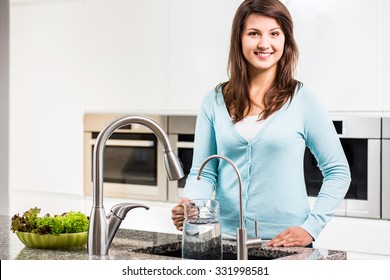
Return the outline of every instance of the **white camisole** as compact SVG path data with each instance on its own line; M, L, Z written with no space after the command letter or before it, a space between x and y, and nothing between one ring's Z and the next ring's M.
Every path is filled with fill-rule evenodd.
M254 116L246 116L242 121L235 123L235 127L241 136L249 142L258 134L263 127L266 121L267 121L273 116L269 116L266 120L258 120L258 116L256 115Z

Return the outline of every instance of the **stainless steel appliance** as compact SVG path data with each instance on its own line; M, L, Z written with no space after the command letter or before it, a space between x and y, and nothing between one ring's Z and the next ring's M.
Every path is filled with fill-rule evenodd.
M136 124L132 124L121 128L111 135L106 144L104 152L104 172L103 176L104 188L104 195L107 197L115 197L154 200L159 200L163 201L167 200L167 181L163 161L163 156L162 149L156 137L151 130L144 126ZM92 154L96 139L100 131L114 119L121 115L112 114L86 114L84 119L84 190L86 195L92 195ZM166 132L167 130L167 116L149 115L148 117L152 119L161 125Z
M384 117L382 121L383 130L382 131L382 188L382 219L390 219L390 117Z
M194 141L195 128L196 120L196 116L182 115L168 116L168 132L169 138L172 148L179 158L183 166L183 170L186 176L178 181L168 181L168 197L169 201L175 202L179 201L182 197L186 178L190 171L192 164Z
M381 187L380 177L381 155L381 118L372 116L367 117L353 116L333 116L333 122L339 137L350 166L352 180L347 194L336 214L342 216L372 218L380 218L380 203L381 195L380 191ZM317 161L307 148L305 155L305 178L307 187L308 195L313 197L317 195L322 183L322 175L317 166ZM314 203L315 198L310 198L311 202Z

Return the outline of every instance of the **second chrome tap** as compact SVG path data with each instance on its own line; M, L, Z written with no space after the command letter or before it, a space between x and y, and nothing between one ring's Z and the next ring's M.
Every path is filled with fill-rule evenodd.
M237 167L233 162L233 161L226 157L221 155L212 155L205 159L200 167L197 179L200 180L202 171L207 162L213 159L221 159L227 161L231 165L235 172L237 176L239 187L239 211L240 215L239 220L239 227L236 231L237 237L237 243L236 247L237 253L237 260L248 260L248 248L256 247L260 247L262 244L262 240L258 237L257 228L257 222L255 222L255 227L256 231L255 234L256 238L252 239L248 239L247 231L244 225L244 216L242 198L242 179Z

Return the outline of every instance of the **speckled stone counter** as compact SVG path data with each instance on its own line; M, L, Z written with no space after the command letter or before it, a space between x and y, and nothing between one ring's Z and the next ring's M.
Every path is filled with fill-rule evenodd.
M181 258L177 255L181 247L181 235L133 230L127 229L119 229L109 249L109 255L103 259L114 260L148 260L152 259L157 260L176 260ZM15 259L26 260L90 260L86 246L63 250L58 250L36 249L25 247L15 234L10 231L10 218L5 216L0 216L0 260L11 260ZM253 248L249 249L250 258L257 259L298 260L345 260L347 256L346 252L333 250L301 248L297 247L291 248L271 248L263 244L261 248ZM235 254L235 241L227 240L223 240L223 251L227 254ZM102 259L97 257L91 259Z

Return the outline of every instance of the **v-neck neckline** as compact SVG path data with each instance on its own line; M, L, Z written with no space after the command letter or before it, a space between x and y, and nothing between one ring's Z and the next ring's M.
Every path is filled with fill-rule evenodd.
M246 144L253 144L261 140L261 136L264 134L268 127L271 123L278 119L281 113L286 110L286 108L290 102L291 101L290 97L283 105L279 110L273 113L271 118L270 119L266 119L261 130L249 141L244 138L238 131L236 128L228 111L221 91L219 91L220 99L221 97L224 107L224 112L227 117L225 120L231 124L229 124L236 137L242 142Z

